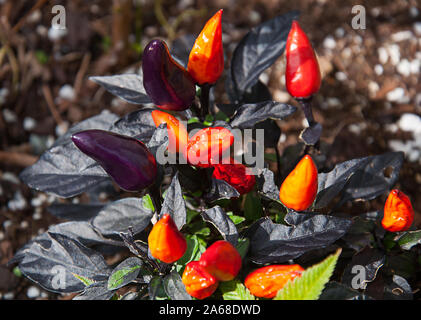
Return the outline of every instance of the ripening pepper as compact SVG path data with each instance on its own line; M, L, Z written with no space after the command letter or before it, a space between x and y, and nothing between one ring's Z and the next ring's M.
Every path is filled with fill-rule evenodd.
M226 182L236 189L241 195L248 193L252 190L255 184L256 180L254 175L247 174L247 167L244 165L235 161L234 159L230 159L230 163L224 164L218 164L214 166L213 176L214 178L222 180Z
M286 69L285 73L287 89L291 96L298 98L309 98L319 90L321 83L321 75L319 65L316 56L309 40L297 21L293 21L287 40L286 47Z
M402 192L394 188L390 193L386 201L384 208L384 215L382 220L382 224L383 228L389 231L394 232L405 231L409 229L412 224L414 217L414 211L411 204L409 197Z
M301 276L301 275L304 270L301 266L297 265L270 265L258 269L250 273L246 278L244 284L254 296L265 298L271 298L275 297L278 291L284 287L287 282Z
M152 113L152 117L156 127L163 123L167 123L167 128L169 140L169 144L168 148L169 152L176 153L182 153L186 159L187 153L188 133L184 125L177 119L173 116L165 112L157 110L153 110Z
M154 103L161 109L177 111L186 110L192 103L195 97L196 92L194 80L187 71L187 70L174 61L169 52L167 45L161 40L153 40L145 47L142 60L143 84L146 92Z
M113 180L123 189L127 191L138 191L151 185L155 180L157 173L157 165L154 156L142 142L134 138L102 130L87 130L73 134L71 138L74 144L84 153L98 162Z
M189 57L188 65L187 69L197 83L201 85L206 83L211 84L215 83L218 80L224 69L224 59L222 41L221 16L223 11L221 8L211 19L210 18L197 38L191 51Z
M200 130L190 138L187 147L188 163L201 167L210 167L222 162L222 158L225 154L225 151L234 143L234 135L227 128L221 127L209 127Z
M173 220L169 214L164 214L160 220L154 225L148 237L148 244L151 255L162 262L169 263L175 262L183 256L187 248L187 243L182 233L178 229Z
M317 194L318 184L318 170L310 155L305 155L285 179L280 188L280 195L279 193L280 200L287 208L299 211L307 210L314 201Z
M240 269L241 269L242 261L241 257L236 248L228 242L224 240L219 240L214 243L208 248L202 254L199 261L200 265L209 273L217 279L221 281L228 281L234 279L237 275Z
M219 283L217 279L206 271L199 263L199 261L190 261L186 266L183 273L182 277L182 281L185 286L187 293L194 297L198 299L203 299L208 297L212 295L217 288Z

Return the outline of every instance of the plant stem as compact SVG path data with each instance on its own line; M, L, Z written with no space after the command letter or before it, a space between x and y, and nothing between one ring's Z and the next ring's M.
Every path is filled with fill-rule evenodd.
M161 199L160 190L158 186L154 184L153 185L149 187L149 193L151 197L152 202L156 213L159 215L161 211L162 206L161 205Z
M203 122L208 114L209 114L209 100L210 90L212 86L213 85L209 84L205 83L206 84L201 85L200 99L201 111L200 120Z
M296 99L300 104L302 107L309 126L311 126L316 123L312 111L312 97L308 97L310 98L302 98Z

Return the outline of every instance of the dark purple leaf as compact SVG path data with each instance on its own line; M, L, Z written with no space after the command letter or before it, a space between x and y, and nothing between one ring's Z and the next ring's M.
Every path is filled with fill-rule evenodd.
M211 181L211 186L207 193L205 193L204 197L207 201L212 202L217 200L224 199L239 198L240 194L237 190L225 181L223 180L212 178Z
M157 109L149 108L143 108L132 112L126 115L114 123L111 129L111 131L136 138L144 143L148 143L154 132L156 128L150 112Z
M178 171L172 179L171 183L166 192L165 197L160 214L160 216L165 214L169 214L172 218L179 229L186 223L187 212L186 214L186 206L181 187L178 177Z
M123 287L130 283L136 279L141 269L143 262L139 258L135 257L129 257L123 261L117 266L113 270L110 275L108 281L108 290L115 290Z
M209 209L201 213L203 219L208 222L212 223L221 234L226 241L230 242L233 246L237 245L239 234L238 236L238 231L234 223L221 207L217 206Z
M279 202L279 189L276 185L274 181L274 173L270 170L266 168L265 167L257 177L256 176L257 189L260 194L269 199Z
M110 297L113 297L115 290L111 291L107 289L107 281L100 281L92 284L85 288L82 293L81 293L73 298L73 300L108 300L112 298Z
M75 204L71 203L66 204L62 203L54 203L47 208L48 212L61 219L76 221L87 221L96 216L105 205L106 204L100 203L79 203Z
M171 273L166 276L163 280L163 286L166 293L171 300L192 300L191 296L187 293L185 286L182 281L181 277L176 271L172 271Z

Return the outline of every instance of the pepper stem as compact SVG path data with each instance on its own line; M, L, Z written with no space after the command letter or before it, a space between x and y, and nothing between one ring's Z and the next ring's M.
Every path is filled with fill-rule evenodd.
M209 112L209 102L210 90L212 86L212 84L205 83L199 87L201 88L200 97L201 113L200 118L202 122L205 120L207 114L208 116Z
M312 97L308 97L310 98L296 98L296 99L300 104L302 107L309 126L311 126L315 124L316 122L314 119L313 113L312 110Z

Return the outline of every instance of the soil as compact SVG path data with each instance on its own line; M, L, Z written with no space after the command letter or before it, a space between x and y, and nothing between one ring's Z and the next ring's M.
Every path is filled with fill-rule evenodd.
M60 220L47 212L46 207L59 199L30 189L19 181L18 174L26 167L34 163L42 152L71 125L105 109L123 115L138 108L116 98L89 80L89 76L114 74L139 69L141 48L153 38L160 37L169 42L181 35L198 33L208 18L219 9L223 8L223 33L224 45L228 58L237 43L250 28L277 15L296 9L301 12L300 23L314 45L323 73L323 84L314 102L315 119L323 125L322 141L331 145L328 155L328 163L333 164L353 158L378 154L392 150L390 141L412 141L420 131L405 131L399 121L404 114L421 115L421 85L419 81L421 64L421 8L419 2L399 0L391 1L359 1L366 11L366 29L355 30L351 26L355 1L299 0L249 0L245 1L223 0L208 1L200 0L160 1L165 21L157 18L154 1L99 0L89 1L37 1L8 0L0 2L0 286L0 296L5 299L71 299L71 295L59 295L48 293L22 277L17 277L6 263L26 242ZM421 197L417 197L421 184L421 163L415 149L420 146L413 145L406 152L406 158L397 186L412 199L415 212L415 227L421 227ZM285 91L283 56L259 78L270 87L274 100L296 104ZM302 112L297 112L293 117L279 123L282 131L279 147L281 151L290 145L297 143L304 119ZM52 6L57 4L65 7L67 34L61 38L51 30ZM386 194L377 199L357 206L366 210L382 208ZM218 102L228 102L222 79L217 84L216 97ZM86 201L85 195L69 201Z

